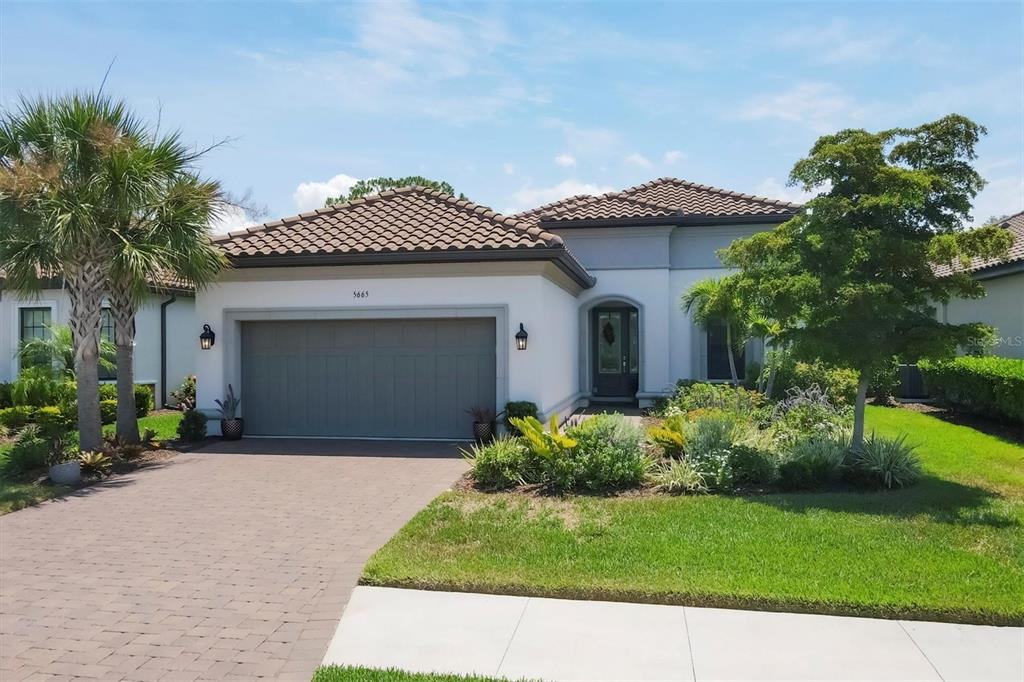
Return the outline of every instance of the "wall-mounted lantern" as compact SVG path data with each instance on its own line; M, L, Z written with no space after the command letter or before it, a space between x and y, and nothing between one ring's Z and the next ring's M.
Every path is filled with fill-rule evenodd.
M528 334L524 328L523 323L520 323L519 330L515 335L516 346L517 350L525 350L527 347Z
M213 347L215 340L215 334L212 330L209 324L204 324L202 333L199 335L202 350L208 350Z

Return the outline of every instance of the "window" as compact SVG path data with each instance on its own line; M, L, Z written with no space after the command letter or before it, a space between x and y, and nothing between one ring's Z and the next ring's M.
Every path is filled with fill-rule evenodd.
M100 322L100 340L113 344L115 340L114 322L109 308L102 308ZM114 380L117 378L116 367L105 368L101 363L99 369L99 380ZM114 358L108 358L112 361Z
M730 368L725 324L721 322L714 322L707 327L707 379L712 380L732 380ZM745 353L742 349L740 353L733 351L738 379L742 381L745 377Z
M51 334L49 327L51 323L51 309L47 307L20 308L20 332L19 339L22 344L37 339L45 340L50 338ZM50 364L51 360L48 353L38 353L31 357L22 358L21 368Z

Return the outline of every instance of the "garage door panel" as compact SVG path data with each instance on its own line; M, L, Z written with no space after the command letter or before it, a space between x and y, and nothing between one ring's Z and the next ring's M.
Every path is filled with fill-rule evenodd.
M242 331L242 376L243 410L248 432L254 435L294 435L317 436L463 438L471 436L471 420L466 410L474 406L494 407L496 372L494 319L462 318L437 320L342 320L245 322Z

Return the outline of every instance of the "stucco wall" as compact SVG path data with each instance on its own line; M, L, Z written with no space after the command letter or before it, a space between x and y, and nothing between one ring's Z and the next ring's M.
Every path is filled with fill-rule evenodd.
M674 228L667 226L661 227L593 228L569 228L553 231L562 237L567 247L584 267L593 273L597 271L657 268L668 268L670 264L669 237Z
M1024 358L1024 272L983 281L987 294L984 299L955 299L945 306L942 313L944 321L953 324L972 322L981 322L994 326L1000 341L992 350L992 354L1015 358Z
M59 289L41 290L35 299L19 297L6 290L0 296L0 381L10 381L17 376L19 368L16 353L19 341L20 326L19 311L21 307L50 307L52 324L67 325L70 307L67 293ZM176 388L186 376L194 371L195 354L198 347L198 332L194 322L194 300L187 296L180 296L168 309L168 390ZM155 385L157 402L160 396L160 303L169 297L153 295L149 297L136 316L135 382Z
M221 397L228 380L238 375L232 368L240 356L238 336L229 326L251 314L287 316L291 319L403 316L455 317L480 315L479 309L502 309L498 332L498 410L509 400L532 400L547 414L576 390L568 368L576 367L574 321L566 312L575 309L574 295L541 274L497 274L510 269L497 263L479 267L480 274L444 275L442 266L419 268L414 266L290 268L268 268L230 273L223 281L196 295L196 326L209 322L217 334L215 348L197 353L198 403L200 409L215 411L215 399ZM522 352L515 349L514 335L522 322L529 334L528 348ZM240 394L242 415L245 408L245 387L235 383L236 392ZM365 296L356 297L353 292L366 292Z
M758 232L772 229L777 225L769 224L757 224L755 225L725 225L677 227L672 233L670 240L670 267L674 269L705 269L722 267L717 251L728 246L734 240L750 236Z

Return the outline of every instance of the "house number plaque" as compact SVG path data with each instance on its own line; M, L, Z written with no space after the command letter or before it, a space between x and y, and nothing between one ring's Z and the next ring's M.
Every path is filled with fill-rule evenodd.
M357 299L361 299L368 298L370 294L368 290L353 290L353 297Z

